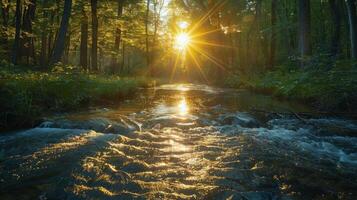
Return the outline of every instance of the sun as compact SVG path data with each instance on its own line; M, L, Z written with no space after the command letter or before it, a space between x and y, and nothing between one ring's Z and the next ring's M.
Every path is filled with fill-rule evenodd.
M191 41L191 38L188 33L178 33L180 34L176 35L175 40L175 48L181 51L185 50L187 48Z

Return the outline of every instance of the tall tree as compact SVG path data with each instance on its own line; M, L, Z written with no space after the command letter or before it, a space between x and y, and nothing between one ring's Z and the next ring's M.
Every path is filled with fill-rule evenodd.
M351 56L353 59L357 59L357 25L356 6L356 0L348 0L346 1L348 14L349 22L350 41L351 43Z
M72 0L65 0L64 4L64 8L62 16L62 18L57 38L54 44L54 47L50 64L54 64L60 61L63 55L65 47L66 39L67 31L68 33L69 22L71 14L72 4Z
M21 27L22 9L22 4L21 0L17 0L16 3L15 20L15 37L13 46L12 57L12 62L13 64L17 64L18 59L19 55L20 47L20 41Z
M2 24L3 28L1 31L2 34L0 36L0 43L4 45L5 54L8 54L8 30L9 22L10 12L9 14L10 8L10 0L0 0L1 11L2 19Z
M112 66L114 71L120 71L120 66L118 66L118 62L117 58L119 53L120 48L121 36L122 33L121 26L122 25L118 24L116 29L115 36L114 49L113 49L115 53L112 58ZM124 5L124 1L126 0L118 0L117 4L118 4L117 14L117 18L118 20L122 17ZM116 68L118 69L115 69Z
M91 58L91 66L92 70L97 71L98 69L98 25L97 6L97 0L91 0L91 4L92 20L92 39Z
M330 9L331 13L333 28L333 30L331 40L331 44L330 51L331 55L336 56L341 53L340 52L341 32L341 8L341 1L339 0L329 0Z
M299 0L299 15L298 19L299 25L299 51L302 61L307 56L311 55L311 17L310 0ZM302 66L304 65L304 62L301 62Z
M23 31L22 38L21 51L22 49L22 55L26 56L27 64L31 63L30 62L30 58L31 56L33 60L35 63L35 48L33 36L32 24L35 18L36 6L36 0L27 0L26 3L25 8L23 12L23 22L22 27Z
M88 68L88 17L83 5L81 12L82 13L81 22L81 32L80 49L80 66L85 70L89 69Z
M47 59L48 57L47 52L48 42L47 38L48 34L46 29L43 23L41 33L41 45L40 60L40 64L43 68L44 67L47 65ZM48 15L48 11L46 10L48 7L48 0L44 0L42 3L43 11L42 15L44 19L47 19Z
M272 0L271 3L271 37L270 52L269 67L272 69L275 63L275 57L276 39L277 35L276 34L276 30L277 12L277 2L276 0Z
M150 68L151 66L150 62L150 58L149 41L149 31L148 33L149 25L149 20L150 4L150 0L147 0L146 13L145 27L146 41L145 40L146 44L146 62L148 67L151 72Z

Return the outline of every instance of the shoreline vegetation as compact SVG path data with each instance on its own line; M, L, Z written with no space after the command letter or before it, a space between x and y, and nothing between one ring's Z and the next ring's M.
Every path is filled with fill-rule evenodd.
M7 66L3 64L0 73L0 90L1 94L0 101L0 130L3 131L22 128L32 127L41 122L42 118L55 113L75 112L89 107L89 106L114 104L132 97L139 88L144 87L148 87L154 84L154 79L139 77L123 77L108 75L89 74L82 71L77 71L78 68L67 66L55 66L51 72L46 72L27 70L18 66ZM294 67L289 68L285 66L272 71L256 76L243 79L245 76L231 75L221 86L225 87L249 89L255 92L262 93L280 98L302 102L326 113L341 113L352 114L357 112L356 104L357 96L357 72L353 70L352 66L348 69L342 69L339 67L332 68L328 71L323 71L315 68L314 70L306 70L302 69L298 70ZM344 64L345 67L349 65Z
M132 97L139 88L151 86L153 80L142 77L123 77L108 75L89 74L81 71L76 71L71 67L64 68L59 66L55 67L51 72L27 71L17 67L17 70L2 66L0 72L0 111L0 131L32 127L41 122L42 118L55 113L68 112L77 111L91 106L115 103Z
M299 68L292 66L282 66L268 72L253 76L247 76L231 75L225 82L223 86L235 88L245 88L256 92L274 96L278 98L300 102L310 106L318 111L326 113L337 113L346 114L346 116L356 116L357 112L357 82L357 70L354 65L354 63L348 62L338 61L328 70L324 67Z

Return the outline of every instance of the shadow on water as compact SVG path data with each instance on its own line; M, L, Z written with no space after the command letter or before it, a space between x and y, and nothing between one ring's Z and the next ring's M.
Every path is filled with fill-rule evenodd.
M0 136L0 199L7 199L353 199L357 194L357 138L350 136L357 132L357 122L346 119L331 118L307 118L303 120L291 116L252 112L252 109L280 112L292 111L299 112L311 111L307 108L295 103L278 101L270 97L241 90L218 89L203 85L183 84L173 84L143 90L138 93L137 98L122 104L117 108L96 110L50 119L37 128L16 133Z

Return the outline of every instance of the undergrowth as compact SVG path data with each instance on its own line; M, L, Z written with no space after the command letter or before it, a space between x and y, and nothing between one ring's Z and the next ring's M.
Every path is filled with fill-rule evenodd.
M55 112L74 111L92 105L106 103L115 103L134 94L138 87L143 87L150 83L146 78L124 78L116 76L87 74L79 71L75 71L70 67L63 69L63 67L55 67L50 73L30 71L24 71L22 68L14 69L14 66L0 68L0 129L18 128L32 126L38 122L43 115Z

